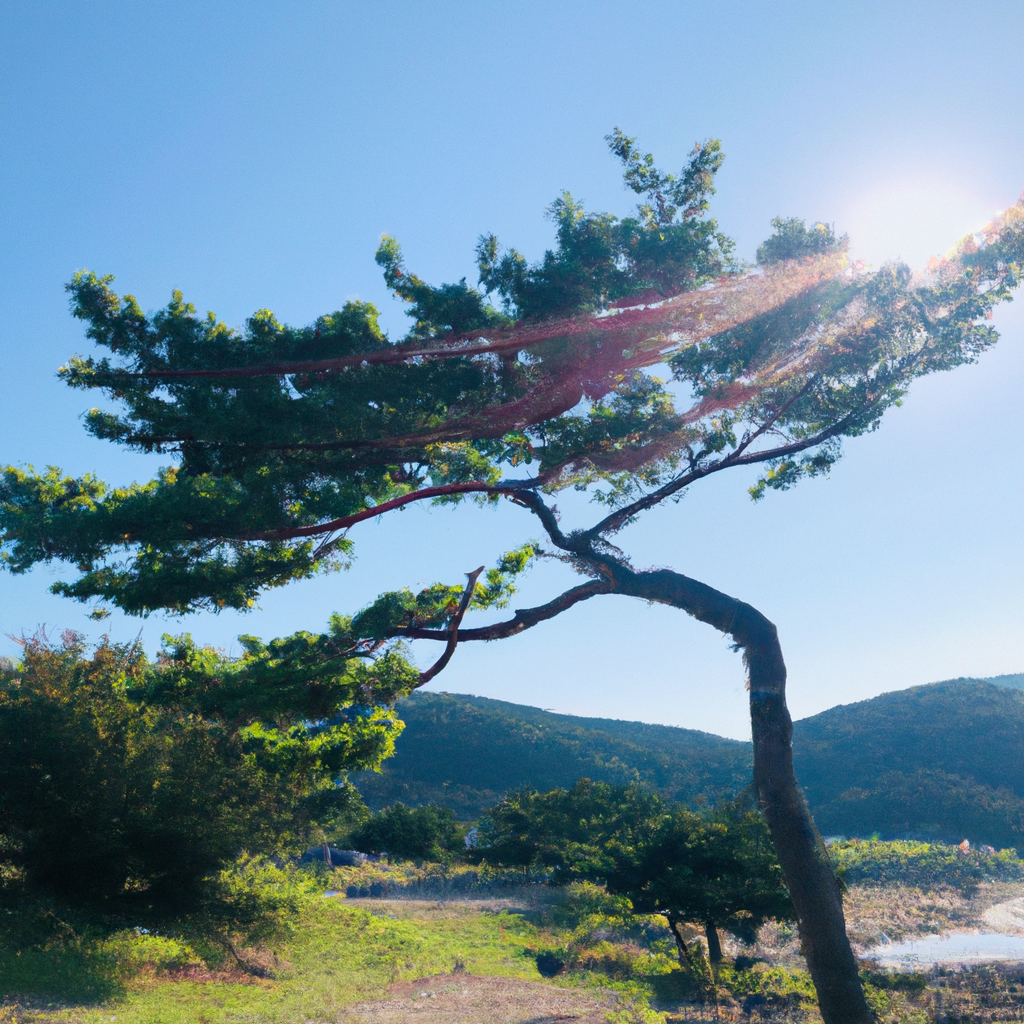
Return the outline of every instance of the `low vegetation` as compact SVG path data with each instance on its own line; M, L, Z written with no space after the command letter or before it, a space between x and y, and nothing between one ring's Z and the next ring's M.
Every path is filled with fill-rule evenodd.
M1024 878L1024 863L1013 849L996 850L991 847L975 847L913 841L881 841L876 838L871 840L848 840L831 843L829 852L840 876L849 884L887 885L894 884L927 888L950 886L970 891L983 881L1018 881Z
M0 879L5 911L0 918L0 1022L171 1024L188 1021L290 1024L324 1019L401 1020L410 1000L437 998L433 1020L499 1019L512 1006L550 1005L581 1020L636 1024L686 1018L818 1022L816 996L800 953L793 910L764 820L745 793L712 800L711 772L690 807L634 780L616 784L584 778L544 792L524 786L485 808L472 827L446 806L393 804L370 812L345 778L345 768L380 763L399 728L384 711L349 709L358 669L338 679L334 719L304 724L272 719L264 706L232 705L236 676L280 674L301 682L294 650L251 648L237 663L178 637L153 664L135 648L103 644L91 651L70 634L59 644L27 640L21 663L0 665ZM1024 866L1015 849L878 838L832 840L829 852L846 886L851 935L862 949L880 941L976 922L982 908L1024 881ZM1024 1010L1024 972L994 969L914 975L865 970L869 1002L882 1022L1016 1019ZM685 742L733 752L743 746L687 736ZM666 756L677 736L655 730ZM943 702L949 696L934 687L926 698Z
M321 883L316 898L303 904L290 935L279 944L242 949L245 966L216 948L130 930L102 939L22 953L0 952L0 980L10 996L0 1020L40 1024L98 1024L113 1017L121 1024L303 1024L308 1021L395 1021L430 1004L450 1015L415 1019L460 1021L528 1019L528 1007L546 1005L543 984L554 986L551 1000L568 1019L634 1024L692 1020L819 1022L813 988L799 956L793 927L771 922L760 928L751 947L723 934L726 958L710 971L705 989L678 962L673 939L663 917L635 913L628 900L590 882L522 884L521 876L470 866L379 862L331 870L320 864L292 873ZM992 967L897 974L866 968L863 975L872 1007L883 1024L1019 1020L1024 1013L1024 970ZM323 884L335 893L374 879L386 884L389 898L371 899L321 895ZM890 884L852 888L848 909L872 890L889 901L906 891ZM686 927L687 941L700 941L697 928ZM446 883L451 899L437 899ZM433 885L435 898L421 899ZM504 979L487 986L478 979ZM520 1006L520 1016L503 1016Z

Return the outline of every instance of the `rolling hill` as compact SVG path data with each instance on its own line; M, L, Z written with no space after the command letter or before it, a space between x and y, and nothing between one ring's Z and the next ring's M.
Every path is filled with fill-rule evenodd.
M794 751L795 766L819 825L825 834L898 836L972 841L1024 848L1024 678L1023 674L987 680L960 679L916 687L829 710L795 724ZM419 693L399 704L406 729L381 773L364 773L354 780L372 808L398 802L416 805L431 802L450 807L464 820L473 819L511 790L526 786L540 790L569 786L582 776L619 785L636 781L689 805L733 794L751 781L751 744L683 728L557 714L492 699L444 693Z
M398 704L406 728L396 745L396 754L378 775L364 774L355 780L368 803L374 807L399 801L409 804L432 802L449 806L465 819L475 817L510 791L525 786L540 790L569 786L582 776L618 785L639 781L683 803L730 794L748 784L750 775L750 744L692 730L633 722L562 715L487 698L441 693L419 693Z

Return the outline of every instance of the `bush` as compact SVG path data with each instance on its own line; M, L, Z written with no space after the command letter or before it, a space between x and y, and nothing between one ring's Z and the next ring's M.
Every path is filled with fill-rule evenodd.
M363 852L382 855L399 860L430 861L437 863L450 862L455 854L464 850L464 832L456 822L452 810L433 805L411 808L397 802L394 806L378 811L351 833L350 840L355 847Z
M846 882L881 885L897 883L925 887L944 885L968 889L987 879L1014 880L1024 878L1024 863L1013 849L997 851L983 848L964 851L954 845L903 840L893 841L855 839L833 842L828 849L838 872Z
M19 947L112 934L126 927L246 934L279 927L297 893L294 880L265 860L239 854L268 855L337 815L359 797L349 785L336 786L338 767L328 759L350 757L339 745L345 737L273 728L269 722L245 725L243 715L229 721L211 705L201 712L183 690L210 675L240 673L239 664L182 643L152 665L138 646L103 642L89 653L81 638L69 632L57 646L40 637L26 642L20 665L0 660L0 896L9 912L0 917L6 940Z
M565 967L565 961L564 957L555 952L549 951L541 951L536 954L536 963L538 971L543 977L550 978L554 977L560 973Z
M602 941L581 951L575 961L574 966L581 969L603 974L615 980L626 980L645 973L638 963L647 959L640 947L630 944L616 944L606 941Z
M573 929L586 925L596 925L606 920L621 923L631 918L632 904L624 896L609 894L603 887L587 881L569 883L563 892L562 899L552 908L552 921L558 927Z

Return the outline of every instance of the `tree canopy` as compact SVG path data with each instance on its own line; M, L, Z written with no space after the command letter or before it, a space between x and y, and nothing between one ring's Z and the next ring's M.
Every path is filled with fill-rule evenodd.
M452 810L434 805L426 805L413 808L397 803L373 814L350 833L349 839L359 850L374 854L382 854L394 859L423 860L434 862L450 862L453 856L465 849L463 829L458 826Z
M547 870L562 884L577 879L604 880L613 868L612 843L629 846L664 813L664 805L658 796L638 786L613 786L583 778L567 789L558 788L542 793L526 788L508 795L481 817L473 853L476 858L491 865L520 868L526 873L531 869Z
M175 293L167 308L146 315L133 297L116 295L110 278L82 272L69 285L74 314L106 356L75 357L59 372L70 387L101 390L121 411L95 408L85 416L89 432L135 450L168 454L174 463L148 483L111 487L97 479L7 467L0 486L4 564L15 573L56 558L80 568L78 579L54 587L72 598L109 601L130 612L250 606L261 590L313 574L348 557L353 524L413 500L455 501L467 494L532 502L565 487L589 487L610 512L578 541L599 547L633 515L711 472L755 462L765 467L754 496L828 470L839 456L841 439L873 429L916 377L972 360L997 337L984 320L1019 281L1023 228L1019 204L917 279L901 264L869 272L846 259L845 242L825 226L777 219L755 270L742 268L706 210L722 155L716 142L701 143L680 175L663 174L618 131L608 141L625 166L625 183L645 199L633 217L589 214L565 194L549 210L558 225L557 244L535 265L487 235L477 248L482 290L465 284L430 286L406 270L397 242L386 238L377 253L388 281L409 306L414 328L398 343L383 336L372 304L351 301L306 327L290 328L262 309L235 331ZM506 314L488 304L487 289L502 298Z
M793 920L794 911L764 818L742 802L722 805L711 814L699 814L677 807L634 844L624 843L615 845L615 867L607 879L609 891L627 896L636 911L661 914L668 920L684 958L686 951L677 926L682 922L695 922L705 928L711 962L717 962L722 956L717 928L723 927L752 943L757 929L768 919Z

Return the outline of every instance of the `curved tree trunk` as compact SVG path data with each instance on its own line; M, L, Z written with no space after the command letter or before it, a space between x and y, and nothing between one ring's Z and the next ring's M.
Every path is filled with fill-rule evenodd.
M666 570L635 572L619 564L604 562L600 568L612 591L674 606L732 636L743 652L750 679L750 703L754 756L754 781L797 914L803 951L817 992L820 1011L826 1024L871 1024L875 1019L865 1000L855 959L846 934L841 892L825 848L795 776L792 758L792 723L785 700L786 670L775 625L751 606L682 575Z

